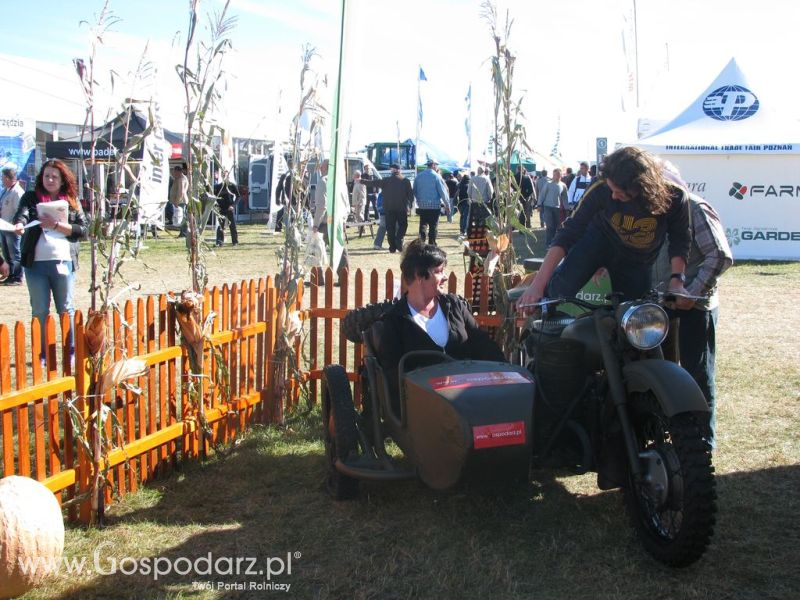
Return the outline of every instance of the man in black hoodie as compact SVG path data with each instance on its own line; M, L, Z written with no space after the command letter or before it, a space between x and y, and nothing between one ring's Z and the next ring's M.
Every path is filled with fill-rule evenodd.
M401 174L399 165L391 164L391 174L388 178L372 180L371 184L382 189L383 207L390 253L394 253L403 249L403 240L408 224L408 218L413 202L413 193L411 183Z

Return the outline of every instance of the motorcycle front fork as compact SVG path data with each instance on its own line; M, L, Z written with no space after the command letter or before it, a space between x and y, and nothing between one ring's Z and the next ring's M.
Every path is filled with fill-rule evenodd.
M595 319L596 330L599 338L601 351L611 395L623 435L628 463L635 480L640 480L642 473L642 467L640 462L636 440L628 413L627 396L618 357L611 343L611 333L616 324L614 317L601 317L596 314Z

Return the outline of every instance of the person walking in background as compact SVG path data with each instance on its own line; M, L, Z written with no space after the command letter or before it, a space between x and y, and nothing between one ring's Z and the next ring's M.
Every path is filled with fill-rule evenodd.
M480 215L484 210L487 216L491 209L491 202L494 191L491 181L483 167L479 166L477 169L477 173L471 180L469 188L469 195L470 209L472 216L481 219Z
M419 235L420 239L436 246L437 229L442 206L445 207L446 214L450 214L449 198L446 186L442 178L436 170L438 163L432 159L426 162L428 168L417 175L414 180L413 191L417 204L420 218Z
M365 184L361 180L361 172L357 170L353 173L352 203L354 219L357 222L361 220L362 214L364 214L367 198L367 193ZM360 226L359 229L359 238L363 235L364 226Z
M382 246L386 231L385 211L383 207L383 192L379 192L377 198L377 203L376 201L379 217L379 224L375 239L373 246L375 250L382 250Z
M185 237L185 212L188 202L189 183L187 178L184 173L183 167L176 165L173 169L173 181L169 191L169 201L173 208L172 226L180 227L180 232L179 237Z
M567 189L565 185L561 180L561 169L554 169L552 180L542 187L542 193L539 199L541 209L543 213L543 218L546 229L546 245L549 247L553 240L557 230L561 222L561 215L566 210L567 200Z
M450 212L447 216L448 223L453 223L453 213L456 209L458 187L458 183L452 173L448 173L443 177L448 191Z
M379 190L376 182L381 180L373 171L368 163L363 166L363 172L361 175L361 181L366 187L366 201L363 221L378 220L377 205L377 194ZM370 206L372 206L372 216L370 216Z
M3 167L2 172L2 192L0 192L0 218L11 224L19 206L20 199L24 192L18 181L16 167ZM3 231L0 235L0 242L2 246L2 255L10 270L7 278L3 283L7 285L22 285L22 272L20 248L21 239L14 231Z
M276 186L275 195L275 201L276 207L279 207L274 218L275 230L278 233L282 231L286 204L291 203L293 185L292 184L293 179L292 172L292 160L287 160L288 168L280 177Z
M733 256L725 234L725 229L717 213L711 205L701 197L690 193L688 197L690 216L691 246L683 282L684 287L690 295L703 297L699 300L677 297L674 307L667 309L670 319L677 319L678 358L681 366L691 374L703 393L710 408L709 421L710 433L709 442L712 447L716 447L716 401L715 364L716 348L715 337L719 313L719 297L717 284L720 276L733 264ZM673 275L666 244L663 246L654 267L653 281L663 282L665 290L669 288ZM663 161L665 178L682 187L687 188L677 168L667 161Z
M469 193L470 181L471 181L469 173L465 172L459 174L458 190L457 194L458 202L460 239L466 239L468 232L470 213Z
M391 165L391 175L387 178L375 181L376 185L382 190L382 202L386 227L386 231L390 254L403 250L403 243L408 224L408 218L414 198L411 184L408 179L404 177L400 171L400 166L396 163Z
M544 214L542 200L542 194L544 186L552 180L548 176L548 172L546 169L542 169L534 184L535 192L537 199L538 211L539 213L540 227L545 227Z
M520 222L528 229L531 225L531 219L533 207L536 201L536 195L533 183L525 168L520 165L517 168L515 176L518 191L519 191L522 208L520 215Z
M24 193L13 220L17 235L22 236L21 251L21 260L30 298L32 316L38 319L42 327L42 354L39 359L44 359L45 320L50 311L51 294L59 315L67 313L70 319L69 346L71 353L74 348L74 295L75 273L78 268L79 241L87 237L88 223L77 198L77 186L74 176L61 160L47 160L36 177L35 188ZM64 217L57 217L40 209L41 205L60 200L68 204ZM25 229L25 225L37 220L40 224Z
M589 173L589 165L586 161L580 163L579 173L572 179L571 183L564 182L568 187L567 207L569 214L573 211L586 191L594 180Z
M224 243L224 231L226 224L230 226L231 242L233 246L238 245L238 234L236 222L236 213L235 209L237 198L237 190L235 184L228 180L228 174L224 172L220 182L215 185L215 194L219 211L219 216L216 233L216 246L221 247Z
M562 177L562 181L569 191L569 189L575 177L572 167L566 167L565 172Z

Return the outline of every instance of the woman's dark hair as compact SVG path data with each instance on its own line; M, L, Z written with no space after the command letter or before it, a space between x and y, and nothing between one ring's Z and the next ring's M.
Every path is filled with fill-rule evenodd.
M430 271L435 268L447 264L447 256L445 252L435 245L427 244L422 239L417 239L407 245L402 258L400 267L402 276L407 285L411 284L417 276L426 279L430 277Z
M643 206L653 215L666 214L671 202L671 195L670 190L662 174L661 166L657 157L646 151L635 147L622 147L606 157L601 167L604 177L611 181Z
M43 181L44 172L46 168L53 168L59 171L61 178L61 186L59 190L60 195L65 195L73 210L79 210L80 206L77 200L77 185L75 177L63 161L56 159L52 159L44 162L37 176L35 182L35 191L40 195L49 195L44 186Z

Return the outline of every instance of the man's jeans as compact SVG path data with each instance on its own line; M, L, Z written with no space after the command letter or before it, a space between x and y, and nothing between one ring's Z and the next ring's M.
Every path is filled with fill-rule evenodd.
M70 320L70 329L68 339L68 345L70 349L74 349L74 315L75 311L73 297L75 276L72 261L47 260L49 261L35 261L32 267L25 267L24 272L30 299L32 316L38 319L41 326L42 356L45 351L45 320L50 311L51 294L54 301L57 315L68 313Z
M0 244L2 244L2 253L5 260L9 265L10 271L8 281L20 281L22 276L20 251L21 237L12 232L2 232L0 239Z
M468 200L463 200L458 203L458 209L460 217L459 222L460 231L461 235L466 236L468 232L469 221L470 213L470 204Z
M427 244L436 245L436 240L438 225L440 214L440 209L419 209L420 224L419 227L419 236L422 241L425 242L427 236Z
M622 293L625 299L629 300L639 298L651 288L651 264L635 262L622 256L619 242L612 241L607 237L594 225L590 225L583 235L569 251L567 255L554 272L547 287L546 295L553 298L574 296L590 279L599 268L604 267L608 270L613 291Z
M389 248L390 252L402 251L404 238L407 230L408 222L408 216L405 210L398 211L390 210L386 210L384 215Z
M377 232L375 237L374 244L374 248L382 248L382 246L386 232L386 220L385 215L379 215L379 224Z
M679 317L678 340L681 366L694 378L703 393L710 408L709 423L711 431L710 444L715 448L716 417L715 356L716 352L715 333L718 317L718 308L708 311L694 308L689 310L668 310L670 317Z
M370 207L372 207L372 214L376 220L379 217L377 207L377 194L368 192L364 211L364 221L369 221L373 220L373 218L370 214Z
M546 227L546 245L549 247L555 235L560 223L560 208L556 207L545 206L543 209L544 226Z

